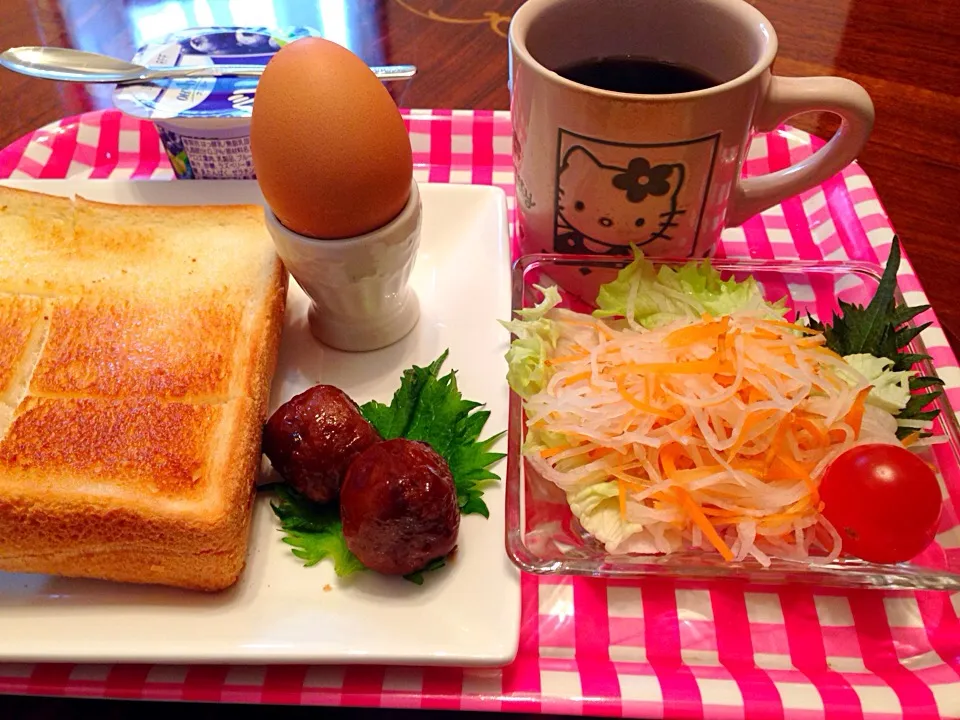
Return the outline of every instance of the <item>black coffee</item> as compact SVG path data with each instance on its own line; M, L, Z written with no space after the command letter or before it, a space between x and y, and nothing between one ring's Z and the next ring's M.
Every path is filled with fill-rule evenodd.
M580 61L556 70L559 75L574 82L604 90L638 94L667 94L691 92L716 86L721 82L698 70L649 58L629 56L613 56Z

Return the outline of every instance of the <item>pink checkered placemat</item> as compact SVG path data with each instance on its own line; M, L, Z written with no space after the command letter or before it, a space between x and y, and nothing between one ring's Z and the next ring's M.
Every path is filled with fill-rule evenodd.
M0 692L103 697L487 710L648 717L843 719L960 718L960 593L815 590L648 580L641 582L523 575L521 645L516 661L503 669L290 666L0 665ZM821 186L725 232L720 253L732 257L885 261L894 232L867 175L855 164ZM0 151L0 178L173 178L152 125L105 111L69 118L42 129ZM504 112L415 110L406 112L419 181L494 184L506 190L513 215L510 117ZM781 168L810 154L821 142L799 131L785 130L755 138L744 172L753 175ZM935 324L922 335L955 406L960 408L960 368L932 312L926 314ZM910 304L925 303L925 296L908 262L903 262L899 282Z

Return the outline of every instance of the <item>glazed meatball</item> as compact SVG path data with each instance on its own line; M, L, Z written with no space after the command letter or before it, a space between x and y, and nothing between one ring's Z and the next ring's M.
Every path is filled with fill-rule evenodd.
M455 547L459 528L460 516L454 480L446 461L427 444L399 438L373 445L357 456L349 468L342 486L340 511L344 536L348 547L366 567L385 574L407 574L422 568L431 560L449 554Z
M277 409L268 421L263 434L263 451L279 474L291 485L311 500L322 503L336 500L349 463L362 451L381 440L379 434L362 415L356 403L340 389L329 385L317 385L296 396Z

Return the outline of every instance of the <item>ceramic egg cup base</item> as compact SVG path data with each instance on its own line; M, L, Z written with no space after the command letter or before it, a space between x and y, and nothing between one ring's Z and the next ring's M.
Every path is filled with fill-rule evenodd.
M407 335L417 323L420 315L419 300L409 284L420 241L422 209L419 187L412 179L410 196L403 210L392 220L381 228L353 238L326 240L308 237L294 232L283 225L268 206L265 210L266 223L279 255L287 269L312 302L307 317L311 332L321 343L338 350L360 352L377 350L395 343Z
M329 314L314 301L310 305L307 316L312 335L320 342L334 349L350 352L365 352L381 349L397 342L410 333L417 324L420 314L420 307L418 297L412 289L408 289L403 299L398 304L394 314L368 318L366 322L360 324L338 318Z

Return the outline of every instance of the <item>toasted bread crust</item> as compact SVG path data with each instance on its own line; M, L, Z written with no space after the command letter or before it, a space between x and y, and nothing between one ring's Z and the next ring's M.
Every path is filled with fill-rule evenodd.
M206 590L224 589L236 581L244 565L260 445L258 415L251 399L238 399L216 408L181 405L159 422L173 432L171 417L183 411L202 420L193 426L214 427L216 431L203 436L200 432L166 457L182 463L163 480L149 475L138 452L157 447L156 438L141 438L144 422L119 441L104 439L101 433L85 435L97 445L88 451L76 451L75 437L67 438L47 454L17 455L18 448L35 446L18 431L0 447L0 569L133 582L150 582ZM90 466L99 451L118 465L124 457L132 458L138 477L123 477L125 492L118 498L117 477L122 471L114 465L92 480ZM114 417L129 417L142 406L126 399ZM207 466L193 479L190 458L203 457ZM76 413L78 401L44 401L38 406L70 404ZM164 405L159 403L142 409L147 415ZM62 469L55 474L43 474L52 467ZM98 413L85 404L89 417ZM17 473L18 461L28 469ZM205 446L201 449L187 447L193 443Z
M41 298L27 296L5 295L0 297L0 394L9 402L13 401L7 395L22 363L29 339L37 323L41 321L44 311L44 304Z
M190 397L218 399L230 396L230 364L237 349L244 307L230 298L211 294L187 304L175 301L148 301L131 298L101 298L88 296L54 301L48 340L32 377L30 392L42 395L75 395L105 397L148 396L166 398Z
M152 507L161 499L202 499L210 488L209 445L211 437L222 421L223 406L164 402L149 398L106 400L86 398L54 399L28 397L18 407L12 424L0 444L0 488L28 485L33 496L75 494L94 500L98 496L97 487L108 499L129 494L128 500L147 499Z
M211 592L234 585L243 570L260 456L260 436L267 409L284 316L288 278L264 226L259 206L182 207L114 206L80 199L76 202L0 187L0 249L10 251L0 260L0 400L0 506L0 570L169 585ZM19 276L11 271L18 260L23 267Z
M234 392L251 398L254 402L261 427L266 419L273 378L276 369L284 321L288 288L288 273L278 258L271 274L266 295L246 330L246 356L250 359L235 366L233 376L236 386Z

